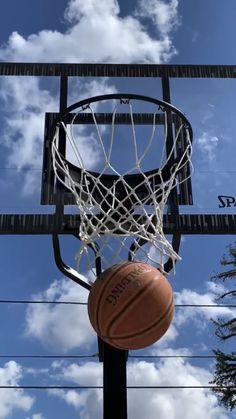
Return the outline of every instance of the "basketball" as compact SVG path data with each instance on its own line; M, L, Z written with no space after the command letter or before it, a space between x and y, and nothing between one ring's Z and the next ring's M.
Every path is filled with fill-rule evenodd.
M140 349L153 344L163 336L169 327L172 320L174 311L173 294L172 288L163 274L156 268L146 263L140 262L124 262L113 266L102 273L96 280L92 286L88 300L88 313L91 324L96 332L104 341L117 348L129 350L136 349Z

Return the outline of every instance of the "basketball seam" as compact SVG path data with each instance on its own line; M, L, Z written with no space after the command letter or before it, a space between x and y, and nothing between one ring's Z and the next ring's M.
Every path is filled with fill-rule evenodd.
M163 315L157 321L147 328L142 330L137 333L132 334L124 336L118 337L114 337L107 335L109 336L104 336L105 338L113 340L123 340L133 338L142 334L142 333L149 332L150 332L152 328L156 327L159 324L157 323L161 323L163 320L169 313L170 312L173 305L173 294L172 297L167 309ZM110 328L109 326L108 333Z
M124 350L125 349L131 349L129 348L124 348L124 346L122 346L122 341L130 339L137 337L140 337L146 334L151 332L153 328L155 328L160 321L160 323L164 320L164 316L162 316L161 320L158 321L149 328L144 330L142 333L135 334L124 337L108 337L109 341L112 346L112 344L116 347ZM171 312L172 304L168 307L168 309L165 313L166 317ZM132 348L133 350L136 349L142 349L142 347L148 346L150 346L145 344L145 346L140 347L136 347ZM160 336L157 340L159 340L166 332L168 328L167 328L164 333L164 334ZM149 344L151 345L155 342L153 342ZM120 345L116 342L120 342Z
M111 321L111 322L107 328L107 333L109 336L109 332L111 328L114 323L119 317L122 311L122 314L125 313L125 312L127 309L133 302L134 301L138 302L140 296L144 294L143 293L147 291L147 289L153 285L153 284L154 283L150 282L129 300L120 310L114 317Z

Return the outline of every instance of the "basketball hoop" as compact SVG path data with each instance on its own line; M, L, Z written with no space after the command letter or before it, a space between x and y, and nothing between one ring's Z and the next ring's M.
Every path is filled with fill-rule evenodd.
M86 258L86 270L94 270L94 256L101 258L103 269L126 259L139 260L150 263L163 271L166 261L170 258L173 266L180 257L163 233L163 215L170 210L168 203L171 196L177 198L180 185L188 180L191 174L192 131L190 123L181 111L166 102L149 97L131 94L110 94L82 100L67 108L57 119L52 128L51 141L53 169L55 176L55 185L61 185L61 193L69 193L72 197L71 203L77 206L80 217L78 236L81 241L81 246L77 255L78 267ZM84 115L91 118L87 136L92 140L98 156L98 171L91 171L86 164L80 141L81 133L78 120ZM101 125L96 111L98 106L107 106L111 116L108 125ZM59 139L62 132L70 146L70 157L63 157L58 149ZM148 136L138 118L143 110L149 128ZM119 129L124 125L130 126L129 137ZM148 139L143 142L144 134ZM120 157L116 157L118 149ZM137 108L139 113L133 112ZM154 164L154 168L147 167ZM123 146L123 155L120 151Z

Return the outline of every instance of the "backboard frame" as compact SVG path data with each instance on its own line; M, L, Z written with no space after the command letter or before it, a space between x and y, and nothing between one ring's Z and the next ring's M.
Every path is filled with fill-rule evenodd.
M13 76L31 76L58 77L60 82L60 99L59 112L66 108L67 104L68 77L127 77L140 78L149 77L162 79L163 99L170 102L170 92L169 83L172 78L209 78L236 79L236 66L232 65L188 65L130 64L93 64L86 63L82 64L64 63L32 63L2 62L0 65L0 76L8 77ZM31 214L0 214L0 234L68 234L78 231L79 219L78 215L69 215L56 211L55 214L39 214L35 215ZM165 234L173 234L179 232L183 234L236 234L236 216L232 214L178 214L173 207L171 213L164 217L164 230Z

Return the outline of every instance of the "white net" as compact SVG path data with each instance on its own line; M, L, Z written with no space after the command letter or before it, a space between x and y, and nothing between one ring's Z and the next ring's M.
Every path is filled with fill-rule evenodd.
M172 189L178 194L178 188L181 183L186 181L190 175L192 147L189 128L185 120L179 119L178 127L169 121L174 118L169 109L161 108L154 104L151 116L152 121L148 133L140 125L138 130L135 118L132 100L125 99L117 102L113 108L111 122L109 126L99 125L96 112L97 107L89 104L85 107L78 108L72 118L71 123L67 124L63 121L57 123L52 141L52 152L53 168L57 182L61 183L73 196L79 212L81 220L78 235L81 241L81 246L77 254L78 270L93 272L96 277L94 264L95 256L101 258L103 270L114 264L127 259L146 261L164 270L164 265L170 257L174 265L176 260L180 258L164 234L163 227L163 216L168 208L167 201ZM81 142L84 132L76 123L78 115L85 112L91 114L92 123L87 134L95 149L98 156L99 173L88 170L88 157ZM58 140L62 129L65 133L67 141L70 145L70 158L80 169L75 176L71 163L58 152ZM129 126L124 133L120 130L118 110L123 106L129 118ZM145 170L153 160L153 154L158 155L158 169ZM184 141L184 150L179 153L179 144ZM90 147L91 159L92 152Z

